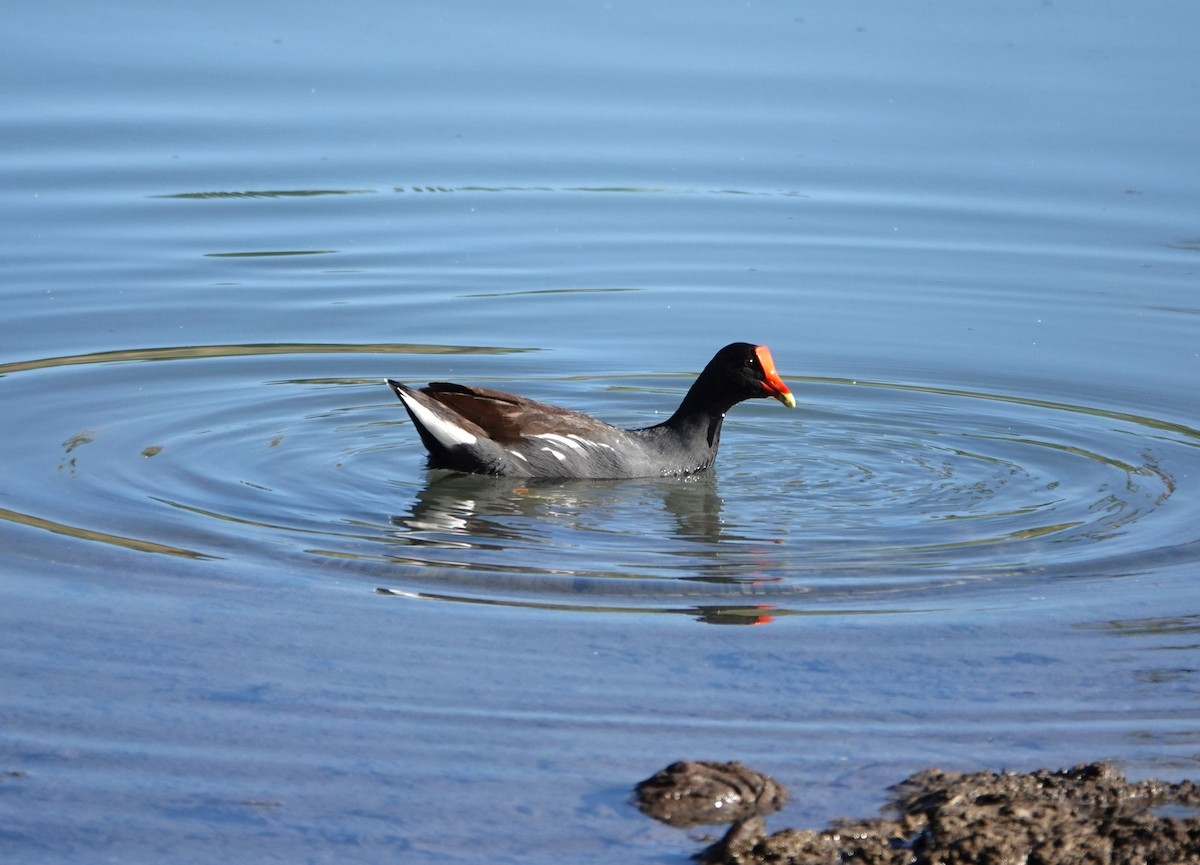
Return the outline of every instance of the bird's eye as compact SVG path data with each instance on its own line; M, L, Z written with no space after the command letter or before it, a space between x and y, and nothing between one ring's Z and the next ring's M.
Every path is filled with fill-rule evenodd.
M752 369L757 366L757 359L752 356L745 359L745 367Z

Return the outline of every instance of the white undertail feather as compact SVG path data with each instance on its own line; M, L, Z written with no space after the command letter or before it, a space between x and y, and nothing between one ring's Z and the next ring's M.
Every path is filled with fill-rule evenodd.
M470 445L475 444L477 440L475 436L458 426L440 417L420 403L417 399L399 391L399 395L405 405L425 429L441 444L447 448L462 445Z

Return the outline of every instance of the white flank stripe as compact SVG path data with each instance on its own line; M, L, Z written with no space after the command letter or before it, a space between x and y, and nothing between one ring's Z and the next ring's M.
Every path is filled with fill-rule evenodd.
M586 439L576 434L568 434L568 438L582 443L583 445L593 447L605 448L609 450L615 450L612 446L605 443L597 442Z
M429 431L439 443L448 448L460 445L471 445L477 441L476 437L459 427L439 417L414 399L401 392L399 393L405 404L425 429Z
M567 457L563 454L549 447L542 447L541 450L545 451L550 453L561 461L565 462Z
M557 444L563 445L571 448L583 454L584 450L581 445L569 437L551 433L539 434L530 437L547 440Z
M519 459L523 461L528 462L527 458L520 453L514 450L509 450L510 455Z

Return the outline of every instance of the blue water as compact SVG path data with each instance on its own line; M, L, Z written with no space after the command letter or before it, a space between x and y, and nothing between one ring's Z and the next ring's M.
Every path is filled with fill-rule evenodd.
M0 72L0 289L8 326L0 346L0 426L7 452L0 478L0 853L10 862L684 862L693 842L628 807L629 787L676 758L741 759L795 790L773 827L872 812L889 784L920 768L1031 768L1110 758L1131 776L1196 776L1200 533L1200 220L1200 122L1192 4L652 4L295 4L42 4L9 14ZM382 378L479 382L638 427L662 420L715 349L735 339L768 344L799 406L753 401L730 412L715 472L687 481L532 484L426 473L420 442Z

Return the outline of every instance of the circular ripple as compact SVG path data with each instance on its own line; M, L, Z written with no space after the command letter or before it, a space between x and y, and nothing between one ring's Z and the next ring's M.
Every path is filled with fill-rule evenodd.
M793 493L815 519L798 524L805 542L819 555L835 557L838 567L857 566L869 560L884 561L894 569L940 567L961 570L963 577L988 571L1042 573L1064 568L1089 568L1092 575L1111 571L1130 557L1150 557L1188 548L1195 540L1196 493L1189 490L1172 508L1180 477L1187 478L1197 463L1197 431L1183 426L1099 409L1010 396L890 384L825 382L822 418L806 425L802 474Z
M395 355L453 354L470 379L470 357L500 350L479 347L294 345L156 349L32 361L0 367L19 468L10 472L0 516L12 523L96 545L212 564L272 580L346 578L402 596L577 610L679 611L714 621L755 622L767 615L814 609L904 609L928 603L929 593L1073 577L1121 577L1200 557L1200 499L1194 483L1200 463L1200 433L1179 423L1023 397L876 382L793 378L801 405L795 413L755 401L732 412L716 473L688 480L529 483L424 471L420 444L381 378L420 364ZM615 409L644 418L649 404L677 401L682 381L646 377L604 382L496 382L610 417ZM476 380L496 365L480 362Z

